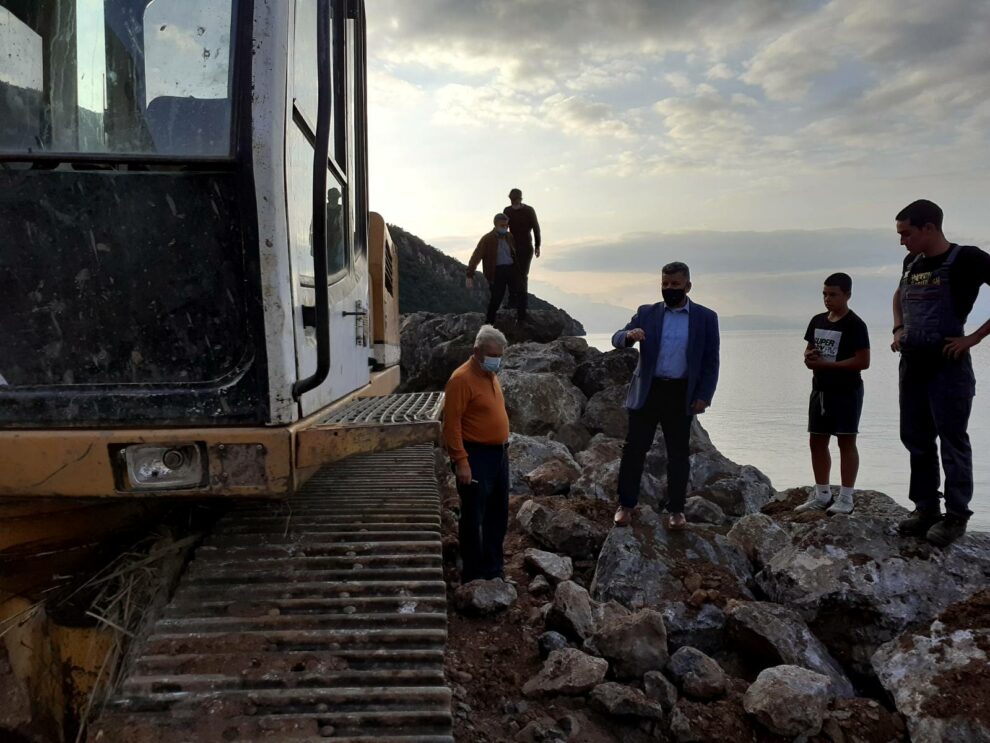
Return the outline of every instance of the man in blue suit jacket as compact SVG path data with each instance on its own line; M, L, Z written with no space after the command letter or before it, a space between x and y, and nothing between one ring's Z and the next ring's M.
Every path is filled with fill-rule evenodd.
M689 267L683 263L676 262L663 266L661 287L664 302L641 306L628 324L612 336L613 347L624 348L640 342L639 363L630 382L626 403L629 414L629 427L618 476L619 505L614 518L615 525L628 526L637 503L645 457L652 445L658 423L662 429L667 451L667 507L670 514L668 524L671 529L683 529L686 523L683 513L689 475L689 440L693 416L705 412L713 399L719 372L719 336L717 316L714 311L690 301L687 296L691 288Z

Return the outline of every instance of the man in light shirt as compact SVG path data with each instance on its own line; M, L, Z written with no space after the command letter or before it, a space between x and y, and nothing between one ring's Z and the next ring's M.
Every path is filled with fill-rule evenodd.
M613 335L612 342L617 349L640 343L639 361L630 384L626 402L629 418L629 427L618 476L619 506L613 520L617 526L628 526L637 503L645 458L653 442L657 426L662 427L667 453L667 504L669 528L679 530L685 527L684 507L690 471L689 454L690 429L694 416L703 413L711 403L718 379L719 363L719 332L716 312L688 300L691 284L689 267L683 263L675 262L663 266L661 278L662 302L641 306L628 324Z
M508 229L509 219L504 213L497 213L493 219L494 229L482 236L468 263L467 276L469 281L473 278L477 264L481 263L484 276L488 280L490 289L490 298L487 310L486 324L494 324L507 288L516 286L518 282L518 275L515 268L516 252L514 238ZM521 325L526 319L526 303L521 303L517 310L517 320Z

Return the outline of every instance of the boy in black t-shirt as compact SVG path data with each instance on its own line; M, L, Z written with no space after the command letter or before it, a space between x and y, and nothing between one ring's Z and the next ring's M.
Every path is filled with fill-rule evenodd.
M823 289L824 304L828 311L812 318L805 335L807 344L804 357L806 367L813 370L813 384L809 407L809 441L816 486L806 502L797 507L797 511L828 509L828 514L851 513L853 509L853 491L859 466L859 457L856 440L863 401L863 385L860 372L870 366L869 338L866 324L847 306L851 295L852 280L846 273L835 273L826 278ZM832 434L837 437L840 454L841 490L834 504L828 507L832 499L830 483L831 459L829 445Z

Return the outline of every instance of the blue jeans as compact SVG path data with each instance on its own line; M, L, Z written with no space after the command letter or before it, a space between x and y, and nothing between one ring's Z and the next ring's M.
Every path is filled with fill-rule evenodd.
M939 452L945 475L944 499L947 512L967 519L972 514L968 507L973 494L972 451L967 431L975 388L975 379L969 354L957 361L930 356L917 357L903 353L900 363L900 438L910 454L910 480L909 497L920 510L935 510L939 508L940 485Z
M486 445L464 442L472 475L472 483L465 485L458 483L457 488L461 503L459 526L459 541L462 560L461 582L466 583L476 579L490 579L503 577L504 571L503 542L507 530L508 514L509 467L507 449L501 445Z

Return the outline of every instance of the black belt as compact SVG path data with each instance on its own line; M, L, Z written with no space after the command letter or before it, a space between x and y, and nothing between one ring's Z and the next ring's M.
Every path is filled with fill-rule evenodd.
M463 441L465 448L469 447L479 449L502 450L507 449L509 445L508 441L503 444L486 444L467 441Z

